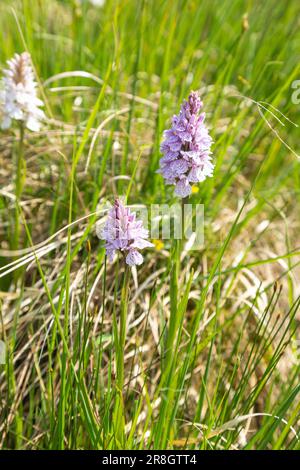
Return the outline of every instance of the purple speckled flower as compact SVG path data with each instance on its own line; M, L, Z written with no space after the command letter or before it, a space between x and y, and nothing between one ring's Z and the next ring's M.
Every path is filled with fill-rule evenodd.
M164 139L161 145L161 151L164 155L160 160L160 169L157 171L162 174L167 184L171 184L175 185L175 194L183 198L187 197L191 192L192 188L190 183L196 183L204 181L208 177L212 177L214 165L211 160L211 148L212 140L204 123L205 113L199 114L202 104L199 96L197 92L191 92L187 101L183 101L179 114L174 116L172 120L172 127L164 132Z
M148 247L152 247L154 245L145 239L149 236L148 230L143 227L143 222L136 219L136 214L131 212L129 208L125 207L119 199L116 199L113 208L109 211L106 223L102 232L99 238L104 238L105 242L106 253L110 261L112 261L116 251L119 250L124 254L126 263L130 266L143 264L143 257L138 250Z

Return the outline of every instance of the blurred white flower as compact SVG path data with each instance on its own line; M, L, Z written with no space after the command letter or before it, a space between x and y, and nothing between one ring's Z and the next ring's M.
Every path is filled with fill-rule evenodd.
M90 3L94 6L98 7L102 7L105 3L105 0L90 0Z
M1 81L0 94L1 118L1 128L6 129L10 127L13 119L23 121L26 127L30 130L35 131L39 131L41 124L40 122L45 116L44 112L38 107L43 106L43 102L38 98L36 88L37 86L32 69L30 55L25 52L21 54L15 54L13 58L7 62L8 68L3 71L3 77Z

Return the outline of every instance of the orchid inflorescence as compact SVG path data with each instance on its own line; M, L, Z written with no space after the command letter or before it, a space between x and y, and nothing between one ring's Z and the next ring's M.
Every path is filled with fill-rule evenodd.
M190 195L192 191L191 184L204 181L208 177L212 177L214 166L211 161L211 148L212 141L207 128L204 123L205 113L198 114L203 104L202 103L197 92L191 92L187 101L184 101L181 107L179 115L174 116L172 122L172 127L164 132L164 139L161 145L161 150L164 155L160 160L160 169L157 171L162 174L167 184L175 185L175 194L180 197L184 198Z
M193 192L192 185L212 176L214 167L211 156L211 149L212 140L204 123L205 113L200 113L202 103L197 92L192 91L187 99L182 104L179 114L173 116L171 128L164 131L164 139L161 145L163 156L160 160L160 168L157 172L162 174L166 184L175 185L175 194L184 199ZM4 75L1 82L0 95L2 130L10 127L14 119L22 122L29 130L38 131L45 116L44 112L39 108L44 104L37 96L37 84L34 77L30 56L26 51L21 54L15 54L13 58L7 62L9 67L4 70ZM112 261L117 250L122 253L126 262L129 266L140 265L143 261L143 257L139 251L144 248L155 246L147 240L149 233L143 226L143 222L137 219L135 214L117 198L113 207L109 212L103 232L97 236L104 239L107 257Z

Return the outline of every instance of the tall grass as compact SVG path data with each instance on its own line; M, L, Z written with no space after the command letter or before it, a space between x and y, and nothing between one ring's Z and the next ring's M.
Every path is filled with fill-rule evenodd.
M33 58L48 119L46 127L37 134L25 130L20 142L18 127L0 134L0 339L6 343L6 364L0 366L0 443L2 449L151 449L299 449L299 277L300 273L298 128L299 105L293 104L291 83L300 76L297 49L299 45L299 2L257 1L107 0L102 8L94 8L88 1L26 0L0 2L1 65L16 52L28 50ZM105 203L119 193L126 194L128 204L172 203L172 189L164 186L161 176L155 173L160 155L159 145L164 127L192 88L200 90L214 142L215 176L201 184L190 200L205 205L205 244L199 251L188 251L168 239L156 244L159 249L146 252L144 265L126 273L122 263L106 264L104 249L96 236L95 221L104 217ZM15 161L26 161L26 185L17 171Z

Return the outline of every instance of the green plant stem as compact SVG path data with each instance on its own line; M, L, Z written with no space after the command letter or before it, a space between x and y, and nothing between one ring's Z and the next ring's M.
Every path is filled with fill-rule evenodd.
M184 198L181 202L181 239L179 240L173 239L173 248L171 251L171 255L170 286L170 318L167 337L166 346L166 356L165 363L168 371L169 369L168 364L172 364L171 358L173 353L173 349L176 337L178 321L177 311L179 299L178 296L178 287L180 268L180 264L181 254L183 249L185 232L184 223L184 206L187 202L189 198Z
M177 313L178 295L178 278L179 274L180 254L180 240L175 240L174 238L172 245L171 255L170 284L170 316L167 333L165 352L164 364L165 364L163 376L163 381L167 378L172 362L172 354L175 336L176 336Z
M124 353L126 338L126 328L128 305L129 281L129 276L130 268L124 261L124 270L121 297L120 316L118 338L116 352L116 360L117 364L116 375L116 387L117 391L115 411L115 419L116 435L118 443L118 446L124 446L125 432L125 417L123 397L124 381Z
M187 198L182 198L181 203L181 216L182 228L181 249L183 248L185 237L185 204L188 204L189 198L190 197L185 197Z

